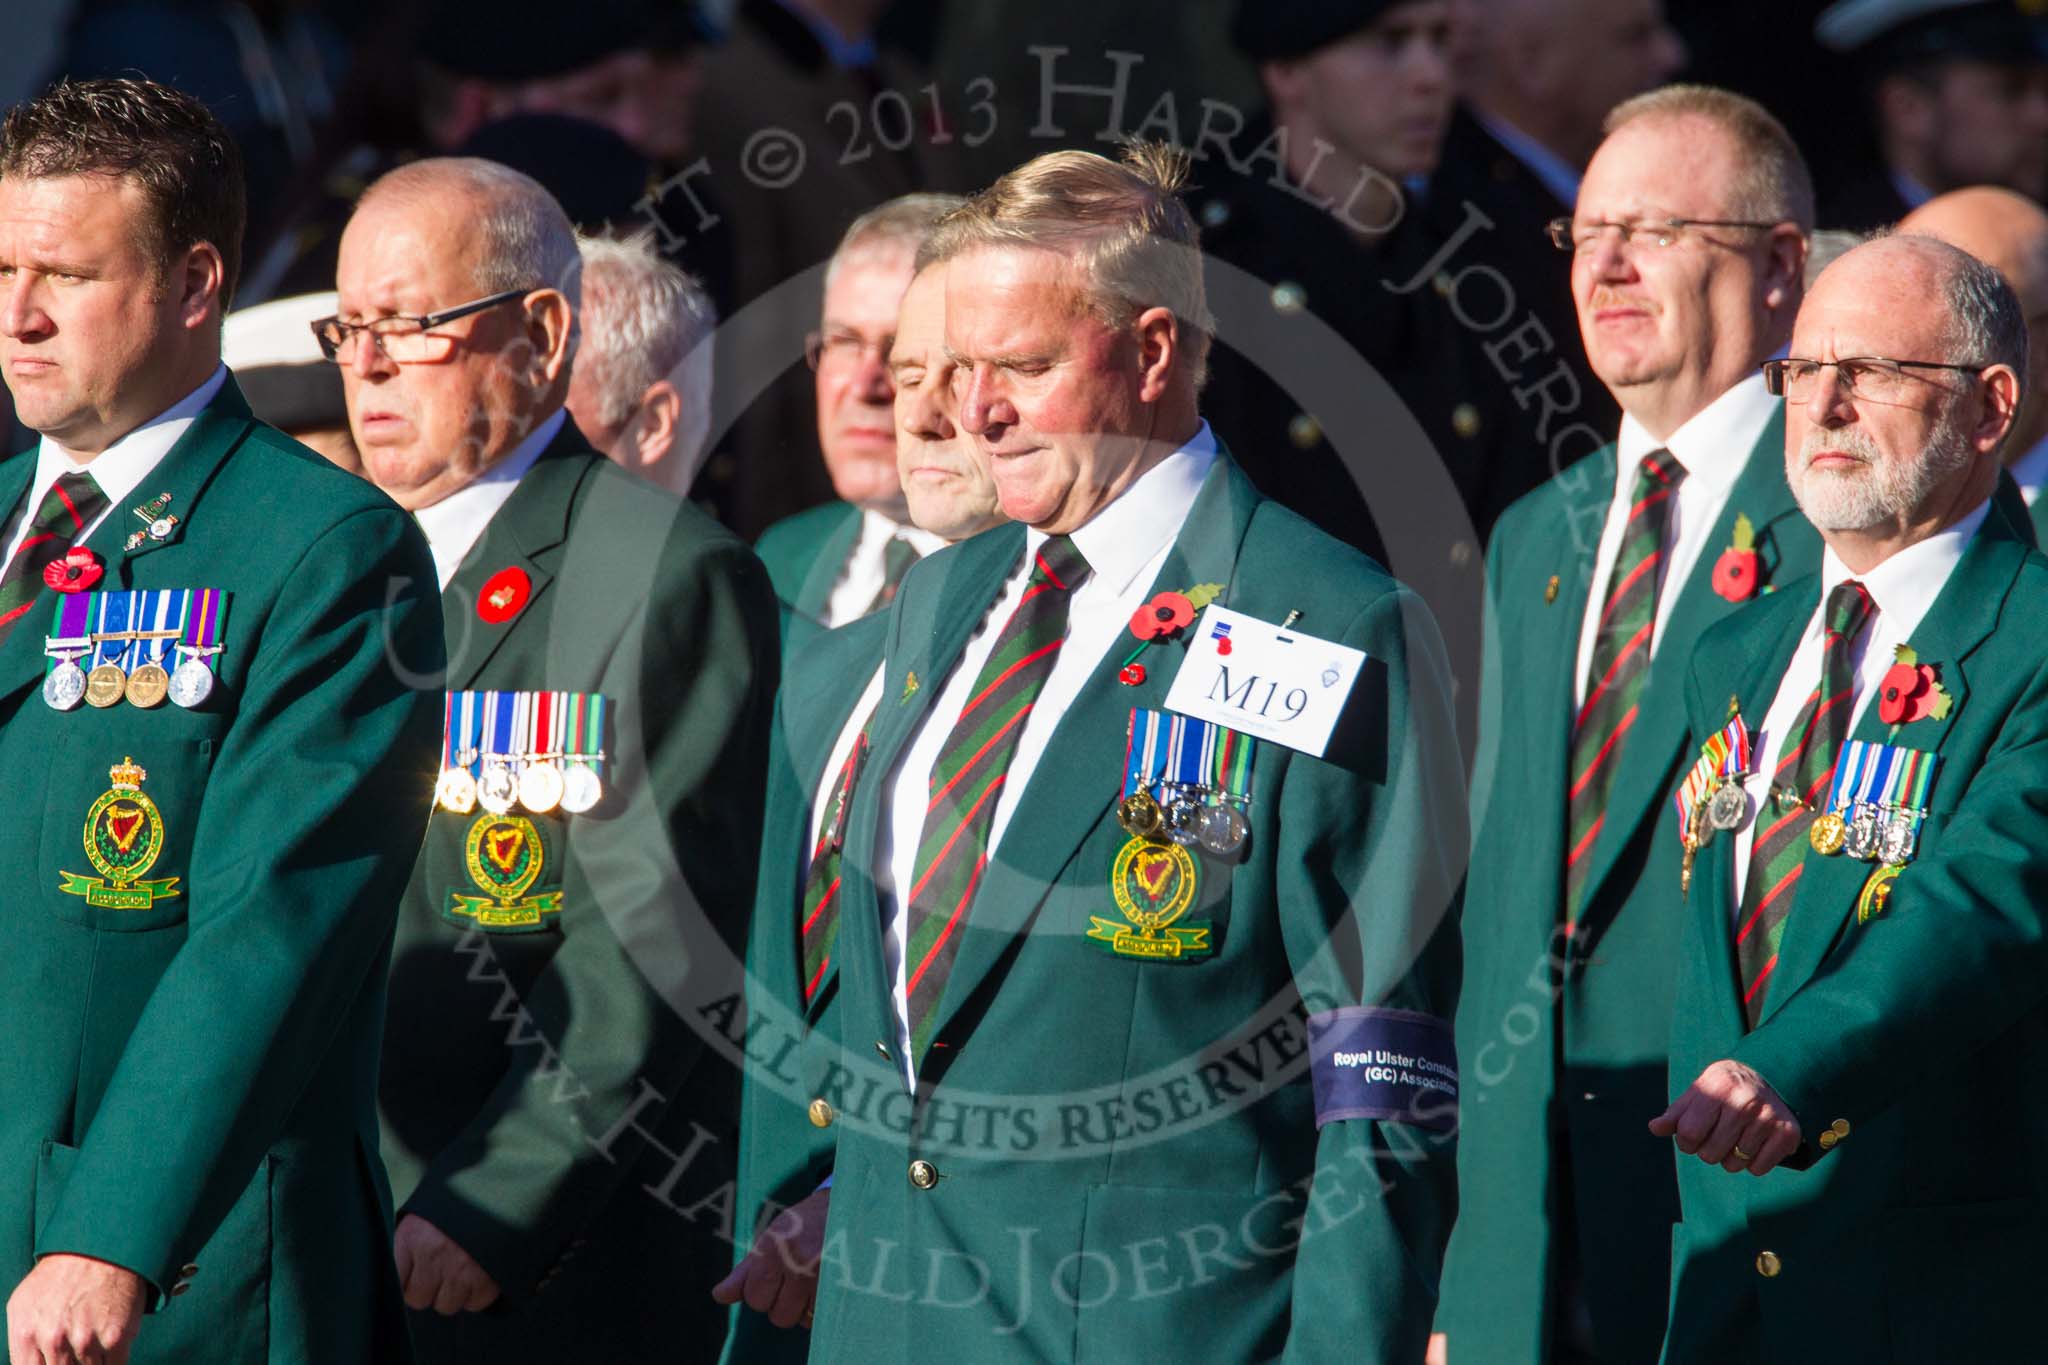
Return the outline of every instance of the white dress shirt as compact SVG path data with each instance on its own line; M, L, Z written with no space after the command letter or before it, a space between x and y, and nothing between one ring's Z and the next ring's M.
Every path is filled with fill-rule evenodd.
M444 591L489 523L516 489L519 482L566 422L566 410L558 410L527 435L511 452L481 473L476 479L431 506L416 510L414 516L430 544L440 588Z
M90 473L108 500L108 507L84 527L72 543L82 543L109 515L126 511L125 504L222 388L229 372L219 366L205 382L161 414L124 435L86 463L78 464L46 438L39 443L36 466L25 507L9 538L5 562L11 562L28 533L36 510L62 473L82 470ZM167 510L174 516L182 510L174 507Z
M2029 508L2036 503L2044 484L2048 484L2048 436L2045 436L2008 468L2019 488Z
M1868 573L1853 576L1831 548L1824 550L1818 601L1759 731L1752 725L1752 772L1744 783L1753 816L1766 810L1766 800L1785 735L1822 677L1825 603L1833 588L1853 577L1862 583L1875 608L1858 639L1850 644L1855 696L1848 722L1851 731L1862 718L1894 660L1895 648L1908 641L1945 585L1991 506L1988 500L1949 529L1897 552ZM1753 818L1735 832L1732 913L1740 913L1756 823Z
M1205 421L1188 442L1144 475L1071 537L1093 572L1071 595L1065 641L1034 706L1021 726L1017 745L993 812L988 844L992 859L999 854L1003 834L1058 723L1110 650L1130 641L1129 620L1144 602L1216 458L1215 441ZM1048 536L1034 529L1027 531L1024 552L882 788L885 802L875 858L877 893L885 928L885 964L892 978L899 1056L909 1085L915 1085L903 959L909 908L895 890L915 883L914 863L925 823L932 772L977 679L1028 583L1030 565Z
M921 558L945 546L945 539L914 525L897 522L876 511L863 508L861 531L824 606L823 624L833 628L863 617L886 582L886 547L893 537L908 541Z
M1650 650L1654 659L1675 602L1699 560L1756 443L1782 401L1767 394L1761 373L1739 381L1660 443L1632 416L1623 417L1618 438L1616 482L1604 523L1581 628L1574 685L1575 702L1583 704L1609 583L1634 502L1635 479L1642 459L1661 446L1687 471L1671 501ZM1772 451L1759 458L1779 458Z

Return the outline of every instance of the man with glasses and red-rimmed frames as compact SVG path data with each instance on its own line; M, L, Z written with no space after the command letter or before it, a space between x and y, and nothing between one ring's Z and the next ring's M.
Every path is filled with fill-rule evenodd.
M485 160L427 159L390 173L367 190L341 240L337 314L315 329L342 372L351 425L369 477L417 517L433 549L447 630L448 673L417 683L448 690L441 770L413 774L438 800L398 918L380 1091L384 1152L399 1210L394 1249L416 1349L425 1362L715 1358L724 1314L681 1288L716 1280L731 1260L716 1217L684 1214L731 1179L738 1073L688 1022L739 1008L737 955L754 886L770 703L777 675L776 610L766 574L746 546L688 505L611 465L565 417L580 253L561 207L531 179Z
M834 628L887 606L909 565L947 543L913 522L897 470L893 385L888 364L900 302L912 279L917 248L938 218L961 201L955 196L919 192L891 200L852 221L826 268L819 329L807 339L807 359L814 370L818 444L838 500L782 519L762 533L756 547L792 620Z
M1573 217L1553 223L1590 363L1625 413L1615 443L1569 468L1507 512L1491 543L1480 753L1472 787L1475 836L1465 910L1466 977L1456 1033L1467 1084L1461 1099L1460 1217L1450 1245L1439 1326L1449 1361L1634 1364L1654 1358L1663 1334L1669 1235L1678 1201L1669 1151L1643 1139L1642 1117L1664 1107L1668 1016L1680 925L1668 902L1680 858L1671 793L1688 758L1682 671L1699 633L1745 600L1814 568L1819 544L1793 504L1782 469L1783 406L1766 391L1756 366L1785 345L1799 301L1813 198L1806 164L1778 121L1750 100L1704 86L1671 86L1618 105L1586 173Z
M1685 671L1692 738L1744 734L1753 760L1713 794L1734 816L1697 847L1689 891L1678 877L1657 886L1663 912L1683 925L1669 1064L1672 1103L1638 1117L1675 1145L1683 1218L1675 1228L1666 1365L1743 1365L1833 1358L1860 1362L2015 1361L2038 1357L2038 1248L2044 1219L2043 1035L2048 1033L2048 857L2048 665L2042 653L2048 564L2033 547L2025 504L1998 459L2025 396L2028 342L2022 305L1995 269L1936 239L1900 234L1856 248L1822 271L1799 315L1788 357L1765 366L1787 409L1783 465L1801 509L1827 545L1819 571L1705 633Z

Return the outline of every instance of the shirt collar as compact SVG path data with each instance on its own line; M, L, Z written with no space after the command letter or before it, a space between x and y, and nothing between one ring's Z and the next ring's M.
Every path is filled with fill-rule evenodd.
M81 469L87 470L113 507L129 498L224 387L229 373L224 366L218 366L205 382L160 414L122 436L84 465L77 464L47 439L40 442L36 470L37 489L46 488L63 473Z
M1746 376L1689 419L1664 442L1657 442L1633 416L1624 415L1617 443L1617 474L1622 487L1632 489L1635 468L1648 453L1661 447L1669 450L1686 471L1689 484L1719 492L1731 487L1746 468L1753 449L1782 402L1768 393L1761 373Z
M460 544L465 553L566 421L566 410L558 409L517 444L508 455L494 462L470 482L431 506L418 509L414 515L432 547L452 548Z
M1474 108L1473 113L1482 126L1537 178L1567 209L1574 208L1582 177L1578 170L1563 158L1530 136L1506 122Z
M1950 577L1971 540L1986 519L1990 506L1989 498L1969 514L1945 530L1898 551L1866 574L1852 574L1831 546L1823 551L1820 602L1825 603L1833 588L1852 577L1861 582L1897 637L1903 640L1916 629Z
M1119 594L1125 590L1150 561L1177 537L1219 452L1209 424L1203 419L1194 436L1139 479L1071 536L1093 572L1091 581ZM1026 563L1048 537L1034 528L1027 533Z
M2027 503L2031 506L2040 494L2044 484L2048 484L2048 436L2044 436L2031 448L2009 467L2009 472L2019 487Z
M910 544L921 557L927 556L946 546L948 542L941 537L912 523L899 522L876 510L863 508L862 512L863 522L859 543L864 547L881 547L888 539L900 537Z

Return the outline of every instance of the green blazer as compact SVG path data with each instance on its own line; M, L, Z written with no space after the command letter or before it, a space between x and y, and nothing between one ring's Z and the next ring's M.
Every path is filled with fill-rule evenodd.
M2048 495L2037 499L2028 510L2030 523L2036 545L2048 543Z
M570 425L518 483L445 590L450 690L563 690L599 693L607 698L605 800L588 814L532 816L544 863L529 896L561 893L560 909L530 931L486 930L450 914L451 896L478 891L465 867L465 838L477 818L436 810L400 912L381 1090L387 1156L401 1212L422 1215L467 1250L502 1287L500 1305L481 1315L413 1314L414 1335L426 1360L644 1359L684 1344L707 1360L716 1354L724 1313L706 1294L729 1260L724 1219L680 1214L712 1193L729 1200L739 1070L727 1025L739 1014L739 956L757 863L765 748L776 668L775 605L765 574L747 547L687 504L634 480L592 453ZM527 574L531 595L509 620L492 625L477 611L484 584L509 566ZM430 764L411 775L422 788L433 782Z
M1613 445L1576 464L1521 501L1502 520L1489 547L1487 645L1482 673L1480 750L1472 784L1475 839L1466 894L1466 972L1457 1030L1462 1071L1460 1216L1447 1259L1440 1323L1456 1361L1542 1362L1551 1339L1559 1249L1552 1225L1557 1201L1570 1196L1585 1268L1581 1281L1601 1359L1630 1365L1652 1359L1662 1338L1669 1226L1678 1213L1667 1149L1644 1132L1646 1117L1664 1108L1667 1017L1680 926L1662 899L1678 872L1674 814L1668 795L1686 758L1683 671L1699 633L1737 610L1712 589L1712 574L1741 514L1754 523L1762 591L1817 568L1819 537L1798 513L1783 476L1783 408L1758 438L1692 573L1661 590L1677 593L1621 755L1581 911L1583 930L1575 946L1562 936L1570 752L1579 639L1597 551L1617 472Z
M1808 853L1760 1026L1745 1035L1735 975L1731 902L1733 840L1717 838L1699 853L1689 899L1681 900L1675 874L1660 885L1666 911L1685 925L1672 1036L1671 1089L1679 1092L1711 1062L1728 1057L1752 1067L1793 1107L1808 1141L1795 1162L1760 1179L1677 1157L1684 1217L1674 1230L1671 1324L1663 1355L1667 1362L1890 1361L2018 1361L2038 1359L2039 1247L2048 1212L2043 1173L2048 1170L2048 856L2048 658L2048 560L2026 546L2024 505L2003 492L1910 642L1953 699L1948 717L1907 723L1892 737L1873 703L1852 735L1943 755L1916 858L1898 875L1882 912L1861 923L1856 910L1875 865ZM1725 725L1731 696L1753 726L1762 722L1820 595L1811 578L1706 633L1692 661L1687 704L1696 737ZM1830 1128L1847 1135L1823 1149L1818 1136ZM1761 1274L1763 1251L1774 1253L1776 1275Z
M747 949L748 1060L742 1094L735 1247L736 1259L751 1247L753 1233L780 1210L813 1193L833 1165L832 1111L814 1107L838 1051L836 951L808 1002L802 965L801 910L813 838L812 815L815 794L838 774L827 770L833 746L880 661L886 616L878 613L817 637L803 652L787 658L770 750L759 887ZM809 1331L777 1328L764 1315L741 1304L733 1307L724 1358L734 1365L803 1360L810 1345Z
M771 524L759 537L755 550L767 570L778 599L796 616L813 622L821 618L839 575L858 538L862 522L861 508L849 502L835 502L808 509Z
M1058 724L982 877L914 1094L904 1088L874 883L883 775L892 770L1020 555L1022 527L1000 527L915 565L891 607L882 707L848 835L841 940L840 1056L824 1092L840 1114L828 1243L836 1259L821 1278L812 1359L839 1362L1336 1359L1412 1364L1424 1351L1455 1178L1449 1132L1366 1117L1317 1123L1302 1016L1382 1004L1448 1021L1456 1000L1456 868L1464 850L1463 797L1442 647L1426 608L1369 561L1266 498L1223 455L1210 472L1152 590L1221 583L1230 607L1276 623L1297 609L1302 624L1371 655L1329 762L1262 744L1252 765L1249 843L1236 867L1204 859L1190 917L1209 921L1213 955L1176 963L1117 956L1087 937L1094 919L1116 916L1109 871L1127 837L1114 816L1132 707L1160 708L1186 644L1155 646L1142 685L1118 684L1123 645L1114 645Z
M378 1156L373 1089L394 907L426 821L425 790L412 775L433 768L439 705L409 685L407 669L438 669L443 649L429 554L413 522L380 493L255 420L231 379L139 488L86 541L106 566L98 589L218 588L230 594L214 693L202 706L52 710L38 693L59 598L44 591L0 646L0 764L14 776L0 850L13 889L0 905L7 944L0 973L11 1042L0 1070L0 1276L10 1288L45 1254L80 1253L130 1268L149 1281L151 1304L131 1359L137 1362L384 1362L410 1359L390 1252L390 1202ZM149 909L103 909L63 890L67 874L95 874L80 844L91 807L111 787L111 767L133 758L163 844L146 877L176 881ZM163 492L177 521L166 538L125 545L142 524L128 508ZM0 508L21 503L36 464L32 453L0 465Z

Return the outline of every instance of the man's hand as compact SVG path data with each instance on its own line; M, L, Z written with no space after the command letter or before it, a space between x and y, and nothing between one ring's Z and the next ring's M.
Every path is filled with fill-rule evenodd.
M1425 1359L1425 1365L1448 1365L1447 1337L1443 1332L1431 1333Z
M1709 1065L1692 1085L1648 1126L1658 1137L1674 1137L1679 1150L1732 1173L1746 1170L1761 1177L1798 1149L1803 1133L1788 1104L1754 1071L1734 1061L1724 1060Z
M10 1365L125 1365L138 1332L147 1292L142 1278L130 1270L91 1257L61 1253L44 1256L15 1289L6 1306Z
M765 1313L776 1327L809 1326L816 1295L818 1271L831 1190L822 1188L784 1211L760 1232L747 1256L710 1293L717 1302L729 1305L743 1300L750 1309Z
M470 1255L426 1219L408 1213L399 1220L394 1237L394 1254L405 1301L409 1308L424 1310L430 1308L445 1316L488 1308L500 1296L499 1286Z

